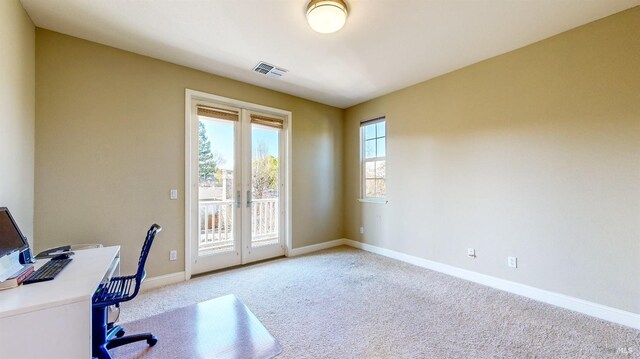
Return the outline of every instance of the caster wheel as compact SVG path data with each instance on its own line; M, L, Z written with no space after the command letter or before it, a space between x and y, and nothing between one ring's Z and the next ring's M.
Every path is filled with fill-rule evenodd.
M150 346L154 346L158 341L158 339L155 336L151 337L151 338L147 340L147 344Z

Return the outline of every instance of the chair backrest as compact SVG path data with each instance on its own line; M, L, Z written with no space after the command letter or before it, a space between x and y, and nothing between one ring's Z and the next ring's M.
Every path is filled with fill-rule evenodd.
M138 264L138 268L135 277L135 289L134 293L137 293L140 287L141 283L144 279L146 275L145 266L146 261L151 247L156 236L162 229L158 224L153 224L148 231L145 239L139 259Z

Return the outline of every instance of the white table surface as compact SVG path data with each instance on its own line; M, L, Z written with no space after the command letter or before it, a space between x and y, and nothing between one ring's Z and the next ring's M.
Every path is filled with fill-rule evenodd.
M7 317L42 309L83 301L90 299L103 278L112 266L114 259L119 255L120 246L107 247L79 250L72 256L73 260L62 270L54 280L26 285L20 285L19 287L0 291L0 318ZM38 260L35 265L37 269L50 259Z

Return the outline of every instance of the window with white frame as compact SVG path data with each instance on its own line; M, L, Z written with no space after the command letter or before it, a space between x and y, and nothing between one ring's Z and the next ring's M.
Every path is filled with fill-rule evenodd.
M386 195L386 121L384 117L380 117L372 120L362 122L360 126L361 150L361 175L362 181L361 185L362 199L383 199Z

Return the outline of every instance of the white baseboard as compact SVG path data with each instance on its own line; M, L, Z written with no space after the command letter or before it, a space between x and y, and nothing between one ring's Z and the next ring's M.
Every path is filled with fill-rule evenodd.
M183 271L159 276L146 278L142 283L141 288L142 291L146 291L155 288L161 287L166 285L173 284L185 281L185 272Z
M491 276L440 263L399 252L344 238L341 243L357 248L425 268L498 289L526 297L535 300L567 309L608 321L638 329L640 329L640 314L629 312L573 297L525 285Z
M292 249L287 255L289 257L301 255L317 251L334 247L346 244L344 239L338 239L316 244L303 247L297 248Z

